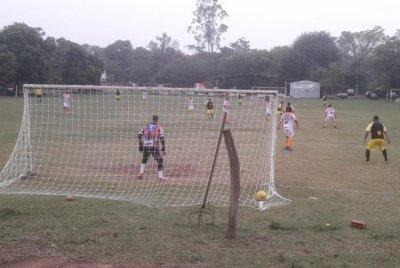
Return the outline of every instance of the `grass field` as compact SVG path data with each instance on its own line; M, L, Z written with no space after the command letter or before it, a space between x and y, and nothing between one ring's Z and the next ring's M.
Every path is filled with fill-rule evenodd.
M400 266L400 164L400 122L398 118L400 106L380 101L348 100L331 101L338 112L338 129L322 129L322 109L320 100L292 101L301 126L297 132L293 152L283 152L281 140L277 146L276 167L276 180L278 191L293 201L290 205L263 212L247 208L240 208L238 237L234 242L224 238L227 220L227 208L215 207L217 217L214 225L192 226L186 221L186 217L193 208L156 209L121 201L79 198L73 202L67 202L61 197L21 195L0 195L0 260L3 264L36 257L63 257L77 261L147 265L183 265L254 267L280 266L285 267L332 266ZM4 165L17 139L22 110L22 99L0 98L0 168ZM379 152L372 152L372 163L364 164L363 130L371 120L374 114L378 114L388 129L393 141L388 150L391 163L385 164ZM349 222L353 219L367 221L367 230L352 229Z

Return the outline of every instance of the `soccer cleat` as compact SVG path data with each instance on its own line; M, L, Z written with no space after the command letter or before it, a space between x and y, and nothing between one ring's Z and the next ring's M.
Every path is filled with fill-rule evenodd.
M159 172L158 170L158 176L159 180L163 181L168 179L165 177L164 178L163 171L164 170L160 170Z
M143 164L143 162L140 166L140 170L139 174L142 174L143 175L146 165L147 164Z
M385 160L385 163L390 163L390 161L389 160Z
M332 126L335 128L336 128L336 125Z
M143 175L144 174L140 173L137 178L140 180L144 179L143 178Z

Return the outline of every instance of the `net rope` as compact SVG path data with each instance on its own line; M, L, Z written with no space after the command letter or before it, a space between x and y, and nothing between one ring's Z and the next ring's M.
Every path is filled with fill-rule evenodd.
M276 137L276 109L278 98L275 91L267 90L254 91L134 87L121 87L62 85L24 85L24 112L18 140L8 162L0 173L0 193L19 194L69 195L131 201L153 207L174 207L202 204L223 116L223 103L225 96L229 96L230 108L227 125L231 129L239 157L241 185L240 205L264 210L271 207L286 204L291 201L278 194L275 187L274 161ZM162 169L166 180L159 180L157 163L151 155L142 180L137 179L143 155L138 149L138 132L152 120L153 115L159 115L159 122L165 132L166 152ZM219 206L229 205L230 179L228 156L224 144L220 149L207 202ZM63 108L63 95L66 90L72 96L71 107L66 113ZM205 105L209 98L213 101L214 118L208 119ZM268 191L268 199L263 202L256 202L255 193L260 190ZM272 115L266 120L266 95L272 99ZM41 88L44 93L40 100L35 95L36 88ZM193 100L194 111L188 112L188 98ZM121 94L118 101L115 93L118 88ZM239 103L239 91L243 97Z

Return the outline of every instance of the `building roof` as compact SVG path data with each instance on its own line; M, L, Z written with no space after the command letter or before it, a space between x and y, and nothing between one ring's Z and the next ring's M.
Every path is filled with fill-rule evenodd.
M308 80L300 80L302 81L291 82L294 83L309 83L307 84L311 83L316 84L320 84L320 83Z

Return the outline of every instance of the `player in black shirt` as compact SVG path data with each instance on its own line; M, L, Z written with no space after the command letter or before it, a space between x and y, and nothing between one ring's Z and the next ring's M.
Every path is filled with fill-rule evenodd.
M373 122L369 124L365 130L364 140L364 144L366 144L367 144L366 152L366 162L369 162L370 158L370 151L373 149L380 149L382 152L386 163L390 163L389 162L387 154L387 151L385 147L385 136L386 138L388 143L390 143L390 139L388 135L386 127L381 123L379 122L379 118L376 114L373 118ZM371 140L367 143L367 139L370 132L371 134Z
M160 180L166 180L163 174L163 156L165 156L166 147L165 142L163 127L158 123L159 119L157 115L154 115L152 122L145 125L139 132L137 137L139 141L139 150L143 155L142 162L140 168L140 172L138 178L143 180L143 175L150 155L152 155L158 164L158 176Z
M214 113L213 104L210 98L206 103L205 105L208 118L208 120L209 120L213 119Z
M120 101L121 99L121 93L119 89L117 89L115 93L115 95L116 101Z
M327 104L327 98L328 97L324 96L322 98L323 103L323 107L326 108Z

